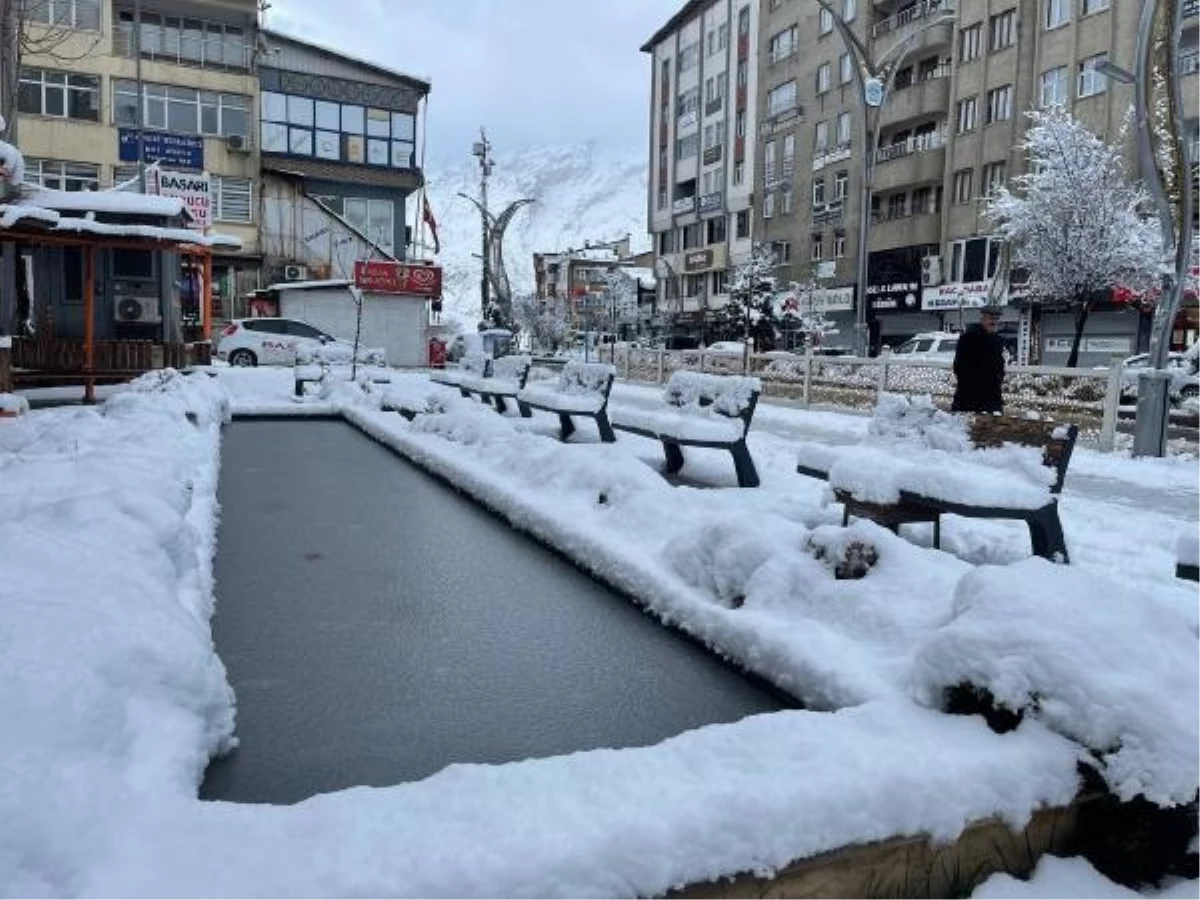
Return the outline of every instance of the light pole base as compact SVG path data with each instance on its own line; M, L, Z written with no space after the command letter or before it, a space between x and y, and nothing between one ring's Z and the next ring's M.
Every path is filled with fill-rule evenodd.
M1165 456L1170 403L1169 390L1170 375L1160 370L1139 372L1133 452L1134 456L1146 456L1161 457Z

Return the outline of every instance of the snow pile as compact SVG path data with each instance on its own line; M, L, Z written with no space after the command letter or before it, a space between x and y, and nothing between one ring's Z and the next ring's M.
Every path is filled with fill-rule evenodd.
M208 379L173 376L154 386L145 379L99 408L54 410L24 416L0 431L0 536L6 575L0 582L0 669L5 725L0 731L0 751L7 773L0 796L0 882L12 896L77 892L82 867L104 847L116 818L142 795L192 797L209 756L228 747L233 731L233 698L210 640L208 622L212 609L211 557L215 538L215 492L219 423L228 408Z
M877 439L914 442L930 448L954 451L970 450L972 445L968 435L966 422L963 417L944 412L935 406L931 395L910 396L893 393L881 393L873 415L868 425L868 433Z
M1200 565L1200 532L1193 528L1180 533L1176 547L1177 562L1184 565L1196 566Z
M1088 748L1110 788L1124 800L1141 794L1154 803L1172 805L1192 801L1198 792L1196 749L1200 741L1200 688L1195 610L1179 601L1179 594L1146 587L1142 593L1125 590L1092 573L1032 559L1005 567L982 567L966 575L957 587L953 619L930 636L918 650L913 671L916 694L925 704L940 705L945 689L964 683L989 691L998 705L1025 713Z
M27 400L24 396L18 394L0 393L0 418L13 417L25 414L29 411L29 404Z
M14 186L21 186L24 180L25 168L23 154L13 145L4 141L0 141L0 178ZM0 116L0 131L4 130L4 119Z
M995 874L980 885L971 896L973 900L1043 900L1047 898L1092 898L1096 900L1136 900L1143 897L1164 898L1196 898L1198 883L1194 880L1177 882L1158 890L1137 892L1112 882L1081 857L1065 858L1047 855L1039 861L1029 880L1021 880L1006 874Z

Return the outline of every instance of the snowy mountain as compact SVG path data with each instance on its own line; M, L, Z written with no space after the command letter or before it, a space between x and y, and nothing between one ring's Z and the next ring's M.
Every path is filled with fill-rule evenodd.
M613 151L587 143L536 148L511 154L494 150L495 163L488 184L490 212L500 213L514 200L531 197L536 202L517 211L507 230L504 245L504 258L514 295L534 290L533 253L582 248L585 242L611 241L630 235L632 253L650 249L650 239L646 232L647 168L645 151ZM473 318L479 314L480 261L481 227L479 210L459 193L478 199L480 172L478 161L470 155L450 168L433 164L426 169L428 197L438 225L441 249L438 259L444 270L444 296L447 309ZM426 244L432 244L427 231Z

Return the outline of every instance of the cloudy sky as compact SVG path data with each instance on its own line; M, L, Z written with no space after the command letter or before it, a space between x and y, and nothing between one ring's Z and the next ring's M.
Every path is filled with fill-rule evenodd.
M650 87L649 57L638 48L684 4L681 0L340 0L274 0L265 17L267 26L431 81L429 101L427 163L467 156L483 125L497 153L539 145L593 140L625 149L645 147Z

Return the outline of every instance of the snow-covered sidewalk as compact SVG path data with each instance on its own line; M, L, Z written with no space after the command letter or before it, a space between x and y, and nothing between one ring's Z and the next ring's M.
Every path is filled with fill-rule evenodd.
M1019 526L962 520L946 526L942 553L863 521L843 529L820 484L795 473L794 434L842 436L867 428L863 417L762 407L749 441L764 482L759 490L672 487L658 475L658 446L632 437L611 445L556 442L552 417L507 418L410 374L369 390L345 383L302 404L291 400L291 371L217 369L214 377L147 378L98 407L42 410L0 425L0 541L6 565L0 591L0 684L9 725L0 735L7 772L0 795L0 882L6 895L645 896L724 874L770 871L799 858L853 843L921 833L951 840L971 821L996 815L1018 828L1039 808L1067 803L1077 790L1076 761L1092 757L1115 793L1170 803L1186 802L1197 793L1198 691L1196 591L1172 576L1175 541L1196 519L1153 504L1156 492L1198 493L1196 460L1075 459L1064 496L1063 518L1075 565L1061 568L1029 556ZM339 792L285 808L201 803L195 793L208 757L233 741L234 702L209 636L220 424L229 412L335 413L455 484L721 652L804 698L812 708L699 729L650 748L592 752L499 766L459 765L417 784ZM966 678L1027 715L1015 732L996 736L980 719L938 713L943 690ZM852 540L875 545L879 559L863 580L838 580L831 565ZM408 421L379 409L381 389L418 401L436 392L442 412ZM698 455L684 472L696 480L732 484L726 457ZM1121 485L1117 500L1071 494L1075 471ZM614 404L638 389L620 388Z

